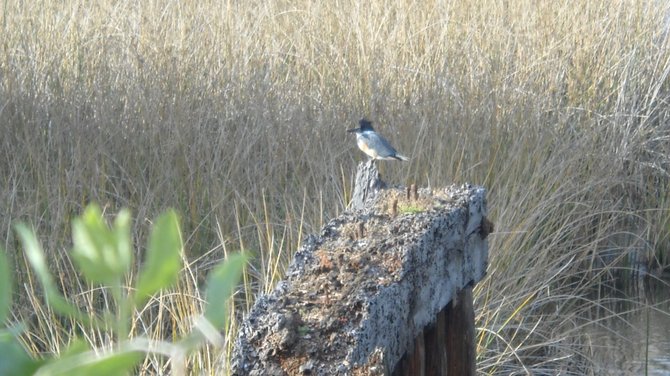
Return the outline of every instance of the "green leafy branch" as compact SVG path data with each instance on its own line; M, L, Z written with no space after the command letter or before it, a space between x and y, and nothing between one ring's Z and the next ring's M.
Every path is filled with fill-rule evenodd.
M80 308L70 302L60 293L48 268L45 255L34 233L26 225L18 224L15 228L27 258L44 292L44 300L57 313L81 323L99 328L112 328L117 343L111 351L94 350L82 339L76 338L60 356L35 359L21 345L16 328L0 326L0 375L14 376L33 375L121 375L130 373L149 352L172 357L173 374L185 373L184 356L207 341L214 342L227 321L226 303L234 292L247 259L243 253L230 256L212 271L207 281L206 292L207 303L204 314L195 320L194 331L172 344L142 337L130 338L130 329L133 313L159 291L173 286L178 280L183 258L182 238L177 214L170 209L155 221L149 237L146 258L133 289L126 288L124 283L134 264L134 253L131 234L131 216L128 210L122 210L116 217L111 228L107 225L98 206L90 204L81 216L72 221L73 248L71 254L76 266L87 282L110 289L116 310L105 309L101 317L82 312ZM12 276L6 252L0 248L0 323L7 323L12 303Z

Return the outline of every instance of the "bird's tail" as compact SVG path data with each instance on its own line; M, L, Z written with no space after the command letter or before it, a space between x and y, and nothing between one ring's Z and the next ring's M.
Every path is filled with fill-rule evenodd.
M408 161L411 160L407 157L399 154L397 154L393 157L396 159L400 161Z

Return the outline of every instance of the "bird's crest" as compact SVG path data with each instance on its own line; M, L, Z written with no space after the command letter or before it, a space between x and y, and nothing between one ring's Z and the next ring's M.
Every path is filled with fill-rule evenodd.
M372 122L366 119L367 118L362 118L359 122L360 127L361 131L374 131L373 127L372 126Z

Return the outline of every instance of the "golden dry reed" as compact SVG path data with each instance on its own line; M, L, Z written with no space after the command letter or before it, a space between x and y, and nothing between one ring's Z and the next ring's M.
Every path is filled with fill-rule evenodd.
M498 231L490 235L490 274L476 289L479 370L485 374L584 374L593 366L579 314L598 303L591 293L628 275L640 260L652 270L668 263L670 217L668 213L669 97L668 3L663 1L394 1L33 1L5 0L0 6L0 234L16 265L20 298L13 315L28 324L25 345L33 352L61 352L73 332L85 333L93 345L109 346L107 335L57 318L41 301L10 227L19 219L33 225L50 253L54 272L67 296L85 306L105 305L107 292L83 285L74 273L66 251L71 247L69 221L90 201L100 202L109 216L128 206L137 218L134 228L137 244L144 244L149 220L169 206L181 213L189 262L179 287L156 298L139 314L132 334L163 338L188 330L190 317L203 308L199 288L208 268L226 253L245 247L256 255L240 289L224 348L199 351L188 360L192 374L224 373L238 321L257 293L272 290L301 239L346 208L356 163L365 159L345 131L366 115L412 161L406 164L381 163L385 179L393 183L439 186L467 182L487 186L490 214ZM169 363L149 357L137 373L169 373Z

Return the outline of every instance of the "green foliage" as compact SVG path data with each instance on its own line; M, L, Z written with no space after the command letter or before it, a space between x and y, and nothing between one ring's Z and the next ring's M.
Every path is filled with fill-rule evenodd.
M72 230L74 245L72 253L78 268L90 282L108 285L116 284L125 275L132 264L133 258L130 233L130 213L126 210L122 210L116 218L113 229L111 229L105 224L100 209L97 205L89 205L81 217L73 220Z
M107 376L128 375L143 357L142 352L123 349L98 355L82 340L76 340L67 348L65 352L60 358L52 360L40 368L36 375L48 375L53 376L57 375L68 376Z
M169 287L177 281L180 270L182 266L181 261L182 254L181 237L177 214L171 210L159 217L154 226L149 241L147 259L141 274L137 287L137 302L138 304L147 297L153 294L161 289Z
M0 248L0 323L5 322L6 319L11 308L12 292L12 278L7 257L4 251Z
M226 318L225 314L226 312L224 305L227 301L227 297L232 295L238 282L244 266L247 260L245 254L236 254L228 257L226 263L222 263L212 272L208 278L206 295L207 306L205 310L204 316L214 327L219 328L224 326Z
M15 227L27 258L43 289L46 302L59 314L68 317L81 324L92 325L99 329L111 329L116 336L115 347L110 351L93 350L82 338L75 338L60 356L36 360L31 357L22 346L15 333L7 329L0 330L0 375L84 375L111 376L129 374L151 350L148 342L128 339L132 315L149 296L173 285L177 281L182 265L182 237L177 214L171 210L159 217L152 229L147 250L147 258L134 290L124 287L122 283L128 277L133 265L133 254L131 232L131 216L127 210L122 210L117 216L111 229L105 222L99 206L89 205L81 216L73 220L73 246L72 254L77 267L87 281L93 284L98 284L112 292L115 308L106 308L100 317L92 320L60 293L48 268L44 253L34 233L21 223ZM207 322L206 327L218 331L228 321L224 304L234 292L247 259L244 254L234 254L216 268L208 280L206 296L210 299L205 314L200 320ZM6 253L0 249L0 317L5 323L12 301L12 279ZM171 347L188 353L201 345L204 337L190 335L181 347ZM173 363L183 362L183 355L173 354ZM176 364L174 369L184 369L184 365ZM132 291L137 291L133 299ZM171 345L163 343L163 348Z
M399 212L402 214L415 214L423 212L425 210L424 208L412 205L403 205L399 207Z
M21 345L15 335L11 331L4 329L0 329L0 375L7 376L20 376L32 374L39 366L40 362L36 361L30 357ZM4 251L0 251L4 256Z
M63 315L76 318L82 321L86 321L85 315L73 305L68 302L58 290L49 271L44 253L34 233L22 224L17 224L15 228L24 249L25 254L43 289L46 302L50 306L57 312Z

